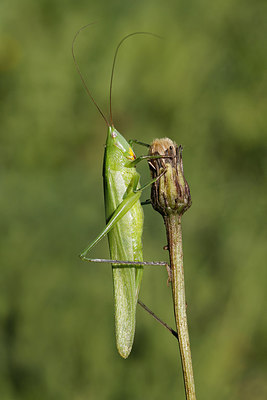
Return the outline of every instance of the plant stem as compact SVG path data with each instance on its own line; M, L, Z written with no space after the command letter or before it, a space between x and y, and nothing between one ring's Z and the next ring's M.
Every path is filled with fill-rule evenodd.
M182 235L181 220L181 215L175 214L170 214L172 215L165 216L164 219L167 235L170 260L170 264L172 272L172 288L174 311L177 329L180 352L182 364L185 390L187 400L196 400L191 353L190 346L187 320L186 309L185 288L183 262Z
M149 155L153 157L149 160L149 165L153 181L151 189L151 203L154 209L160 213L163 217L167 233L168 246L172 276L172 288L174 311L183 371L185 391L187 400L196 400L189 336L187 323L183 261L182 239L181 218L184 213L192 204L189 186L184 176L182 156L182 145L179 146L169 138L155 139L150 146L149 151ZM158 155L162 157L158 159L153 158Z

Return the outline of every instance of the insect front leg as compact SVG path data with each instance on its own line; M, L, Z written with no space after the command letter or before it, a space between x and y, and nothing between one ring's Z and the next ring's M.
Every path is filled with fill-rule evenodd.
M170 158L174 158L173 156L157 155L141 155L134 160L129 162L128 166L130 167L134 167L140 162L143 160L159 159L164 158L162 159Z
M135 139L131 139L130 141L129 139L129 143L131 147L133 143L149 148L150 146L150 144L145 143Z
M148 199L142 202L141 203L142 207L144 205L151 205L151 199Z
M142 191L146 188L148 187L157 181L165 174L166 170L164 169L161 174L146 184L141 187L137 189L135 189L135 192ZM145 204L149 204L150 200L149 200L145 202Z

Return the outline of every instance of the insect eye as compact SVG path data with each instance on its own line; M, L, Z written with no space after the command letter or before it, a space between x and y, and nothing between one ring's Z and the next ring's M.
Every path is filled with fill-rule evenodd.
M133 148L129 147L127 158L132 159L130 160L135 160L136 158L135 154L132 149Z

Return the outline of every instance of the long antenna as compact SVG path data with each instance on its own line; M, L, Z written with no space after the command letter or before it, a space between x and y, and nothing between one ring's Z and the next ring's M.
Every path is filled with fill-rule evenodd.
M162 37L156 34L149 32L143 31L139 31L127 35L121 40L117 46L114 57L112 67L111 77L110 84L109 102L110 108L110 117L111 125L113 125L112 108L112 90L114 74L115 65L117 57L118 51L124 41L130 37L136 35L140 34L149 35L153 36L157 38L162 39Z
M72 54L75 65L82 82L83 85L87 93L96 107L103 118L108 127L110 127L110 124L105 116L103 112L99 106L96 102L94 98L88 88L81 72L75 56L74 49L74 45L77 37L81 31L89 26L93 25L95 23L90 23L80 28L76 33L73 39L72 46Z

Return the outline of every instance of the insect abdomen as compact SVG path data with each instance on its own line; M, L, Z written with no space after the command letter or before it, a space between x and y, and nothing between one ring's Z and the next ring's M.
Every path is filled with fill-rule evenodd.
M113 278L115 309L116 340L118 351L123 358L127 358L130 353L133 342L135 330L135 320L136 306L143 270L142 266L137 268L131 265L127 266L120 266L116 265L112 267ZM119 260L139 261L143 261L142 252L142 240L143 212L139 199L113 228L108 235L111 258ZM106 183L106 190L105 197L108 202L105 207L109 218L121 202L134 173L136 173L135 169L130 169L127 174L109 170L109 179Z

